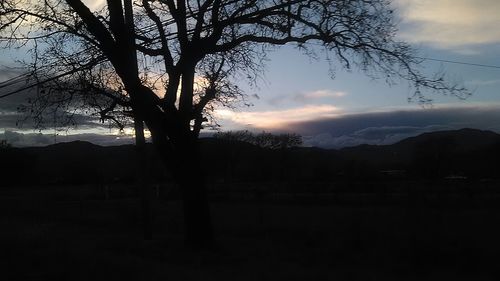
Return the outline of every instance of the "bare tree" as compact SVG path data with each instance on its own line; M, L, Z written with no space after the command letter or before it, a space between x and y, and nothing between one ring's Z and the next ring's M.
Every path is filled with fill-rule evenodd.
M252 144L254 144L254 141L255 135L251 132L247 130L241 130L237 131L221 131L217 132L212 136L216 139L231 143L232 141L233 143L240 142L244 142Z
M302 141L302 136L294 133L290 133L274 134L264 131L260 133L255 134L247 130L241 131L234 131L218 132L214 134L214 138L222 140L226 142L244 142L258 146L263 148L276 149L283 149L301 146L303 142Z
M286 133L275 135L271 133L266 132L262 132L254 136L253 143L258 146L265 148L276 149L283 149L295 147L302 145L302 138L300 135L291 133Z
M226 105L241 99L242 93L232 81L247 76L251 82L260 74L266 51L274 46L294 44L310 55L312 43L321 45L332 64L348 68L357 66L369 75L385 79L391 83L400 79L407 80L414 89L415 97L424 102L428 99L421 93L424 88L464 98L468 93L464 88L446 83L442 76L428 77L419 72L420 61L409 44L395 40L396 29L389 0L195 0L107 0L103 6L92 10L80 0L47 0L43 1L5 0L0 3L0 29L3 47L29 45L32 56L31 67L37 75L44 69L54 77L72 76L89 69L94 71L103 65L117 78L115 87L122 87L135 117L145 122L151 133L153 142L166 163L171 169L182 189L187 241L198 247L212 242L212 230L197 142L198 133L208 120L207 113L218 104ZM196 85L201 82L207 86L200 90Z

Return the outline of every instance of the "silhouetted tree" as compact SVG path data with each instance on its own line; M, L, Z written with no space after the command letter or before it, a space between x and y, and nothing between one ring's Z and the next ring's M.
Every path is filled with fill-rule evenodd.
M300 146L302 145L302 138L299 134L291 133L273 134L265 131L257 134L255 134L247 130L243 130L241 131L232 131L218 132L214 134L214 138L230 143L244 142L258 146L262 148L277 149L282 149Z
M391 82L398 78L408 80L415 89L415 97L422 101L427 100L420 90L424 88L460 96L468 94L463 88L447 84L441 76L427 77L418 71L420 60L409 45L395 39L396 29L389 0L342 1L336 0L203 0L136 0L107 0L102 7L92 9L80 0L51 0L41 1L5 0L0 3L0 30L2 37L10 39L0 41L6 47L30 44L34 77L38 77L41 69L55 77L70 77L86 69L96 70L103 66L117 78L115 87L120 87L129 99L134 116L146 124L151 133L153 142L180 184L183 195L187 240L194 245L206 245L212 241L210 217L197 141L198 133L207 122L207 110L219 104L227 105L242 99L241 91L232 82L243 76L253 83L262 70L262 64L266 51L276 45L295 44L307 54L311 54L310 43L321 45L333 65L334 60L349 70L354 64L371 76L380 76ZM208 80L203 78L204 69L214 75ZM197 89L197 84L204 84L204 90ZM48 79L38 79L39 85Z
M7 142L9 141L5 140L0 140L0 150L8 149L11 148L11 144Z
M301 145L302 141L301 136L294 134L282 134L276 135L267 132L263 132L255 135L252 142L256 145L260 147L272 149L283 149L287 148Z

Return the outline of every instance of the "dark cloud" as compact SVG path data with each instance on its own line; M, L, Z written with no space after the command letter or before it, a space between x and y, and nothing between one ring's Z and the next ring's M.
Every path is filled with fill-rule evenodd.
M68 113L59 108L55 120L52 109L48 109L42 112L42 114L38 116L29 113L29 99L35 96L35 89L26 90L0 99L0 128L6 130L11 130L15 131L20 130L26 130L50 128L75 128L84 129L108 127L110 123L101 123L96 115L90 115L75 113ZM0 88L0 95L7 93L9 93L12 87L8 87L4 88ZM42 123L37 122L42 119Z
M305 144L309 146L315 146L329 148L339 148L364 144L386 145L394 143L405 138L428 132L444 130L451 130L465 128L473 128L500 132L500 107L469 107L429 109L360 114L348 115L340 117L291 124L287 127L287 131L292 131L303 135Z
M45 146L50 145L55 143L77 141L86 141L103 146L114 146L128 144L134 144L135 138L130 135L116 135L106 134L90 133L62 134L57 135L46 133L30 133L6 130L4 133L0 133L0 140L5 140L14 147L24 147ZM200 137L202 138L211 137L214 132L201 132ZM147 142L152 141L148 137Z
M27 105L29 98L34 96L34 89L29 90L25 90L8 96L0 99L0 112L16 112L20 106ZM5 87L0 89L0 96L11 93L11 92L26 85L23 82L22 84L18 84L14 86Z
M423 127L403 126L387 127L389 126L377 127L371 127L367 128L357 131L352 134L354 137L361 138L368 140L372 140L381 141L385 143L391 143L395 140L397 140L418 134L426 132L435 131L448 130L453 129L453 127L444 125L430 125Z
M2 82L19 76L27 72L26 71L26 70L19 68L9 68L4 67L0 68L0 82Z
M91 116L80 114L65 115L64 117L55 118L48 112L42 117L43 123L38 123L37 120L28 114L19 112L7 111L0 111L0 128L6 130L10 130L14 131L53 128L85 129L100 128L109 128L109 123L104 123L100 122L97 116ZM71 121L67 118L71 118Z
M457 128L443 125L429 125L431 126L419 127L406 127L402 126L390 127L386 126L380 127L371 127L356 131L351 134L349 134L338 136L333 136L328 133L324 133L316 135L304 137L304 143L308 146L313 146L327 148L339 148L355 146L363 144L382 145L386 145L395 143L403 139L421 134L427 132L447 130L452 130Z
M25 133L6 130L3 134L0 132L0 140L5 140L14 147L23 147L44 146L56 143L57 142L67 142L79 140L82 141L86 141L103 146L107 146L129 144L134 144L134 137L127 135L109 135L88 133L82 134L60 135L36 133Z

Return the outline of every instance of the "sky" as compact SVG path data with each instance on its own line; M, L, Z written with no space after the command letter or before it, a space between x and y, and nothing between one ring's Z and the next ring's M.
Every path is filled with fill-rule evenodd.
M500 0L394 0L393 4L399 24L398 37L418 48L420 56L424 58L496 66L492 67L477 66L426 60L422 65L426 73L445 72L449 80L461 82L474 93L466 101L450 96L424 93L433 100L431 105L423 106L415 102L408 102L408 98L412 93L406 82L402 81L396 85L388 85L385 81L372 79L355 69L350 72L337 68L333 80L328 64L319 53L319 59L312 59L289 45L269 53L264 76L255 88L244 84L240 85L249 96L253 107L241 107L234 110L220 108L216 112L222 130L244 130L280 132L293 132L303 135L305 145L329 148L338 148L366 143L371 144L390 144L407 137L430 131L458 129L467 127L500 132L500 47ZM121 144L131 140L129 135L115 135L116 130L87 120L80 120L82 124L78 129L61 132L56 137L47 130L42 134L35 131L27 123L21 128L15 126L13 110L22 97L0 102L0 139L5 139L18 146L44 145L59 141L79 139L90 140L103 145ZM0 54L0 62L5 63L11 59L7 54ZM7 76L0 68L0 82Z

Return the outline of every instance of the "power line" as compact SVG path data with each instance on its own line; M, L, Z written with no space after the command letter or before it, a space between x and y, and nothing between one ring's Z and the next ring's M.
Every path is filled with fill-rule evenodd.
M60 78L65 76L70 75L79 71L90 68L107 60L103 57L101 57L92 62L89 62L88 64L60 74L32 84L19 88L15 90L2 95L0 95L0 99L16 94L20 92L34 87Z
M474 63L465 62L448 60L440 59L425 57L417 57L417 58L425 60L428 60L441 62L457 64L473 66L500 69L500 66Z
M425 60L436 61L440 62L458 64L471 66L484 67L489 68L500 69L500 66L494 65L481 64L477 63L472 63L459 61L440 59L428 57L425 57L415 56L415 58ZM321 44L309 42L308 44L314 46L324 46L324 44Z
M0 89L8 87L19 83L26 82L28 77L35 74L43 69L48 68L53 68L55 64L56 65L58 64L62 64L62 59L59 59L59 60L52 64L41 66L37 68L35 72L29 71L16 76L6 80L0 82ZM82 54L86 53L92 49L92 47L87 47L82 50L76 52L69 55L66 59L71 59L74 57L78 57Z
M11 78L4 81L0 82L0 89L11 86L17 84L21 82L25 82L27 77L31 74L28 72L27 72Z

